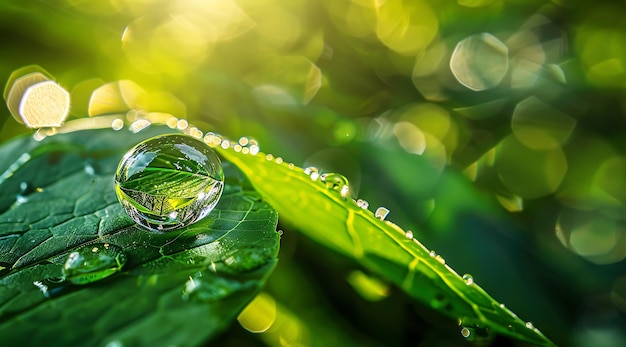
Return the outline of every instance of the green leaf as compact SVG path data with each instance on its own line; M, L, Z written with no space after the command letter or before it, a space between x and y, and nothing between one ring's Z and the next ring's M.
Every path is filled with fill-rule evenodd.
M444 259L425 247L408 232L391 222L377 217L371 211L362 208L338 189L329 189L328 185L319 179L314 180L300 168L263 154L251 155L228 149L218 148L219 153L242 170L255 187L286 221L317 242L353 258L365 267L392 281L422 303L448 316L458 320L463 328L462 334L478 335L485 330L543 346L554 346L552 342L530 323L525 322L491 297L469 277L463 278L445 263Z
M4 344L63 346L74 345L198 345L228 326L263 284L275 265L279 242L276 212L262 200L242 174L232 164L223 163L226 180L222 199L207 218L188 227L166 233L154 233L140 228L126 215L115 196L113 178L119 160L130 147L145 139L171 130L165 127L150 127L137 134L116 132L112 130L89 130L48 137L38 142L29 137L16 138L0 147L0 335ZM61 281L64 263L71 252L87 252L101 248L121 250L127 260L118 273L115 268L100 271L84 285Z

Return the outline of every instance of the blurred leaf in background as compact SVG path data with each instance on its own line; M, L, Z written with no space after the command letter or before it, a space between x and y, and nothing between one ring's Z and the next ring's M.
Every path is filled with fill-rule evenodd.
M557 344L619 346L626 338L626 296L625 145L624 141L626 32L622 19L624 4L568 1L463 0L453 1L277 0L201 1L197 0L23 1L11 0L0 3L0 77L7 82L14 70L34 63L46 69L73 96L68 120L105 113L122 113L130 119L141 112L170 113L207 131L215 131L234 139L244 136L257 140L263 150L301 167L316 166L323 172L340 172L348 178L353 196L390 209L388 219L413 232L415 237L437 252L459 273L471 272L481 287L525 320L530 320ZM381 299L372 303L355 271L372 276L353 262L300 235L294 226L283 222L281 261L255 306L275 319L266 330L241 324L260 335L247 334L235 326L218 340L221 344L300 345L451 345L464 340L454 323L436 315L390 286ZM0 114L0 140L5 141L26 130L5 109ZM522 345L515 341L499 340L492 344Z

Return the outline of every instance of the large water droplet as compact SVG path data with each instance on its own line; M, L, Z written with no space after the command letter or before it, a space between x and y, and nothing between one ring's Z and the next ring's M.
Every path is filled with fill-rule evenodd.
M164 231L183 227L202 219L214 208L222 194L224 178L220 160L212 149L201 141L187 135L171 134L154 137L137 145L128 152L119 164L115 179L117 196L131 218L138 224L151 230Z
M65 280L75 284L88 284L103 279L112 275L121 270L127 259L127 258L121 247L112 244L104 243L95 243L80 248L70 253L65 262L63 269Z
M534 326L532 322L529 321L525 323L526 328L530 329L534 329Z

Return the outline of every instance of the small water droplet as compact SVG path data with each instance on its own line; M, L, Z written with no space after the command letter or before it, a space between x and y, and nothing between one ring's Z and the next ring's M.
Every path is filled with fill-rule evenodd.
M336 173L327 173L320 176L321 181L325 183L326 188L339 192L342 197L345 198L349 195L349 184L348 179L344 176L340 174Z
M384 220L389 213L390 212L389 209L388 209L384 207L378 207L375 212L375 217L381 220Z
M272 161L274 158L275 157L271 154L270 153L266 154L266 160L268 161Z
M362 199L358 199L356 202L357 206L361 207L363 209L367 209L369 207L369 203L366 200Z
M277 164L281 164L283 163L283 159L281 157L277 157L276 156L275 161Z
M221 148L226 149L228 149L230 146L230 141L225 139L223 139L220 144Z
M124 125L124 121L123 120L119 118L115 118L112 122L111 124L111 128L116 131L118 131L122 129Z
M407 230L405 234L406 237L410 239L414 238L413 237L413 232L411 230Z
M176 126L179 130L183 130L187 128L189 124L187 120L183 119L179 119L176 125Z
M242 154L246 155L250 153L250 149L248 147L244 147L244 149L243 147L241 151L242 153Z
M463 281L467 284L465 285L470 285L474 284L474 280L472 275L468 274L464 274L462 277Z
M315 181L320 177L319 172L319 170L315 167L308 167L304 169L304 173L309 176L310 176L311 180Z
M110 276L121 270L121 269L126 262L127 258L121 247L107 243L96 243L79 248L69 254L63 267L63 274L66 281L79 285L91 283L105 278Z
M250 154L253 155L253 156L258 154L260 150L259 146L255 145L251 145L250 148Z
M132 133L137 133L143 130L151 125L151 122L145 119L139 119L133 122L130 124L129 129Z
M529 321L525 323L526 328L530 329L534 329L534 326L532 322Z
M241 146L247 146L249 142L249 139L246 137L241 137L238 142Z
M432 249L429 253L430 257L434 257L433 258L437 256L436 252L433 250Z
M470 337L472 334L472 330L470 328L464 327L461 330L461 334L465 339L470 338Z
M218 136L215 134L211 132L210 132L206 134L205 135L203 139L205 143L211 147L215 148L216 147L221 146L222 139Z
M95 170L91 160L87 160L84 164L84 171L87 175L92 176L95 174Z
M183 288L183 292L182 296L183 300L192 300L202 302L214 302L224 298L229 295L237 291L241 288L241 284L235 280L227 279L222 277L206 276L199 272L189 277Z
M237 144L233 146L233 150L236 152L241 152L243 147L241 145Z
M171 134L154 137L138 144L127 153L119 164L115 178L117 196L128 214L136 223L150 230L164 231L183 227L202 219L213 209L221 197L224 178L221 163L215 152L201 141L187 135Z
M500 303L499 306L501 309L505 309L505 307L506 307L504 303Z

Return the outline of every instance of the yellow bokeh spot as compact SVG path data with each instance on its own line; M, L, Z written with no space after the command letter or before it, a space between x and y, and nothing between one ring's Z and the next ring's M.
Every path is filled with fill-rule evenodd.
M417 0L406 1L400 0L385 0L376 5L376 33L381 42L393 51L404 55L413 56L422 51L427 47L434 38L438 31L438 19L434 11L427 3Z

